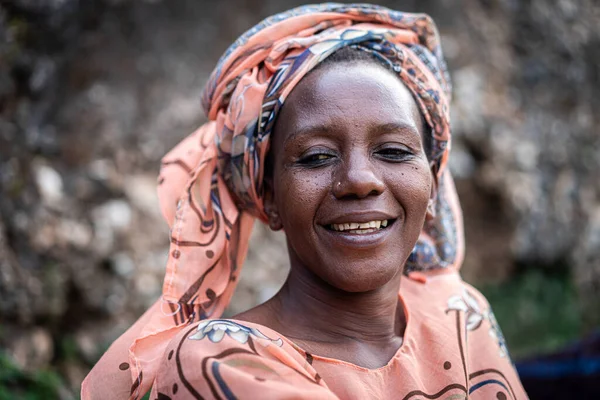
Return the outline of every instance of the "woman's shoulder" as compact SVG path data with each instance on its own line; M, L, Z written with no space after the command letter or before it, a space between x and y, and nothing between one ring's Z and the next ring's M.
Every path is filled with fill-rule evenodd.
M172 339L165 354L169 358L169 352L186 351L194 357L201 357L214 354L220 351L230 351L241 352L246 351L255 352L258 356L269 358L282 352L289 353L289 357L294 358L298 352L283 335L263 325L253 322L234 319L217 318L201 320L191 324Z
M330 398L319 376L306 359L306 355L280 334L265 326L250 322L230 319L209 319L192 324L185 330L176 336L167 347L158 371L154 387L155 393L167 394L175 392L182 387L205 398L219 397L215 393L225 394L232 393L238 398L246 391L267 390L268 398L279 398L291 395L301 398ZM305 397L306 393L315 395L317 397Z

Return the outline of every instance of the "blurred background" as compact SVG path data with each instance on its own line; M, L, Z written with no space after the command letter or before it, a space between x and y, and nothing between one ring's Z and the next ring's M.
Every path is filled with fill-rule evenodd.
M220 1L182 0L0 0L0 399L77 399L81 380L108 346L159 296L168 250L168 230L159 213L155 188L160 157L206 119L198 102L201 89L219 56L240 34L265 17L302 3L294 0L242 0ZM600 177L600 7L596 0L400 0L379 2L396 10L428 12L438 24L454 84L452 119L454 136L451 164L464 210L467 245L466 259L462 271L465 280L480 288L492 305L531 398L551 398L561 391L586 398L585 386L600 378ZM243 275L228 315L240 312L273 296L286 277L288 262L283 238L257 224Z

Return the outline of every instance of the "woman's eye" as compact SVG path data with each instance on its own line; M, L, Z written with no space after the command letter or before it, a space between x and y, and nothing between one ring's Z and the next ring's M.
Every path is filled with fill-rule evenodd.
M378 155L383 158L395 161L400 161L412 156L411 152L405 149L399 148L386 148L377 151Z
M301 158L299 161L300 164L310 165L313 166L320 165L334 157L333 155L324 153L317 153L315 154L310 154Z

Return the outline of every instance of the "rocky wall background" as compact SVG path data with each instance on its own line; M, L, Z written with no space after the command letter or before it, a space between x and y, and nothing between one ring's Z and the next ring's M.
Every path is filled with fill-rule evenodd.
M168 247L167 228L158 211L155 188L160 157L204 120L199 103L199 93L218 57L237 36L263 18L301 3L297 1L89 0L1 0L0 13L0 313L0 398L21 398L33 386L46 394L39 398L76 398L80 381L107 346L159 296ZM600 6L593 0L425 0L380 2L395 9L427 12L437 21L454 82L453 119L455 137L451 167L455 173L465 215L468 254L463 269L465 280L484 286L509 284L532 271L572 283L580 335L600 324L600 131ZM285 279L287 264L284 239L257 225L241 282L230 311L233 315L269 298ZM550 286L540 284L540 293Z

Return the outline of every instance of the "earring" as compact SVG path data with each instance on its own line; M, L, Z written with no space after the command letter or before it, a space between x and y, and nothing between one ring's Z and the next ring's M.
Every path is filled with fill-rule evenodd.
M269 215L269 226L273 231L277 231L281 229L282 229L282 225L279 219L279 216L277 215L273 216L272 214L270 217Z
M426 215L426 220L429 221L433 220L434 219L436 215L435 204L433 199L430 199L428 202L427 206Z
M272 209L265 209L265 213L267 214L268 220L268 224L271 230L276 231L281 230L283 227L279 215L276 210Z

